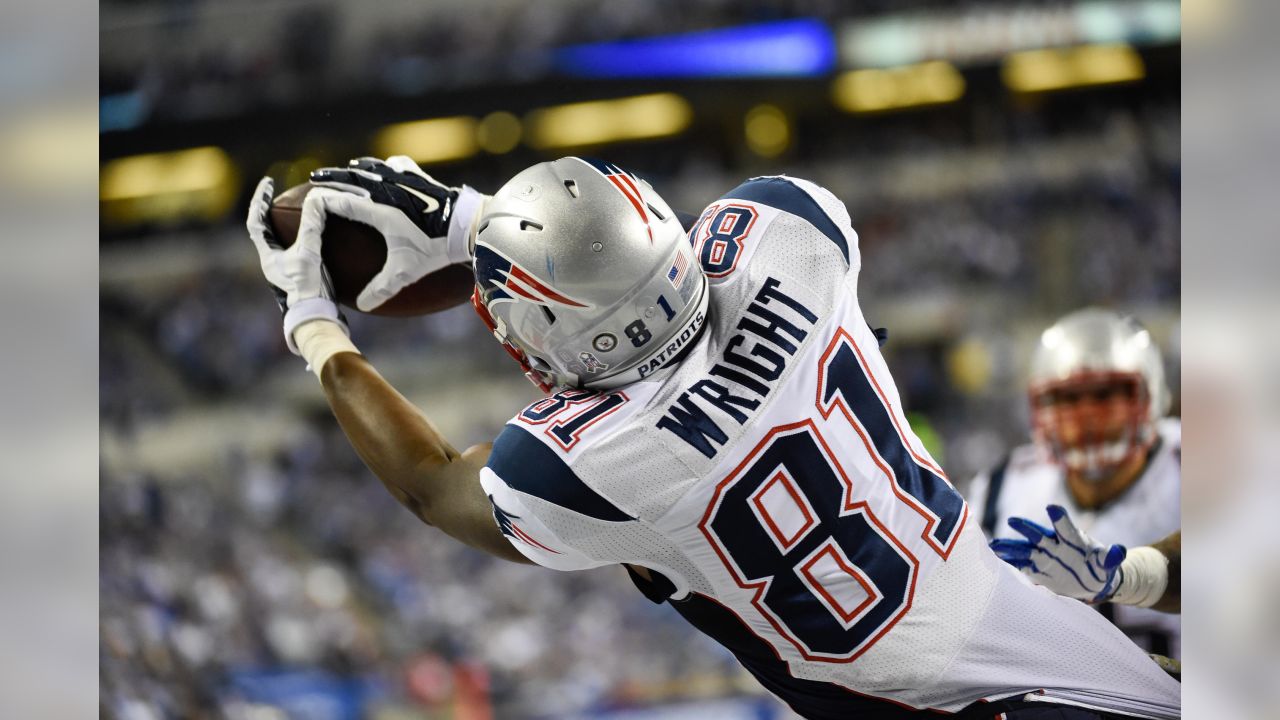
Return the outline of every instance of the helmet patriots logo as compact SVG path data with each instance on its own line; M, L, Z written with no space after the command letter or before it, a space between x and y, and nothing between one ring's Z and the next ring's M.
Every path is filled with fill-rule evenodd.
M579 158L605 176L628 200L644 222L650 243L654 242L653 232L649 222L649 216L635 177L616 165L591 158Z
M531 273L493 249L478 242L475 248L475 273L478 283L487 296L487 302L522 299L544 306L558 305L575 308L590 308L590 304L576 300L542 282Z

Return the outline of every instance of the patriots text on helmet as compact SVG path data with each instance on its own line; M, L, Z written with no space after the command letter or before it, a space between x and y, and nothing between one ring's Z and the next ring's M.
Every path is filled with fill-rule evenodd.
M728 437L708 412L708 408L740 424L747 422L749 412L759 407L776 388L789 360L817 321L817 315L780 289L781 282L769 276L756 294L736 326L741 331L728 339L720 360L708 369L708 377L697 380L682 392L657 423L657 427L671 432L707 457L713 457ZM749 340L755 340L749 351L743 348Z
M640 379L645 378L663 367L683 349L689 341L696 336L705 319L704 313L698 312L690 321L680 333L672 338L668 345L637 368Z

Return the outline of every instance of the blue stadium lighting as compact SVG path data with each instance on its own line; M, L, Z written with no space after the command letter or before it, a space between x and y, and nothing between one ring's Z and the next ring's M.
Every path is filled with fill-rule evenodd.
M825 24L815 19L797 19L686 34L622 41L571 46L559 49L555 56L556 69L565 74L581 77L728 77L809 76L826 74L834 67L837 54L833 35Z

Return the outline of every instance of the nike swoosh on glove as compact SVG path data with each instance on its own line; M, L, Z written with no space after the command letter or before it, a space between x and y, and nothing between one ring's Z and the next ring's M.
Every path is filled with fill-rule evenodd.
M487 197L467 186L457 187L446 186L424 172L407 156L394 156L385 161L369 157L351 160L347 168L322 168L311 173L311 183L331 191L316 202L323 211L371 226L382 235L387 245L387 262L357 297L357 308L365 312L375 309L409 285L449 265L472 262L468 240L471 224Z

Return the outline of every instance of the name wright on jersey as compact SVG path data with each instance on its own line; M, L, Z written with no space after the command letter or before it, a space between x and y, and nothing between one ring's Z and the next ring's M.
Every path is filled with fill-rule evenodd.
M816 314L781 289L781 281L768 276L736 326L741 331L729 338L719 361L710 367L707 374L728 381L741 391L736 393L726 384L708 377L697 380L679 394L656 424L658 428L669 431L710 459L714 457L728 436L698 403L717 409L741 425L748 419L747 413L759 407L777 387L775 381L784 373L787 364L818 319ZM750 339L756 341L748 353L737 350Z

